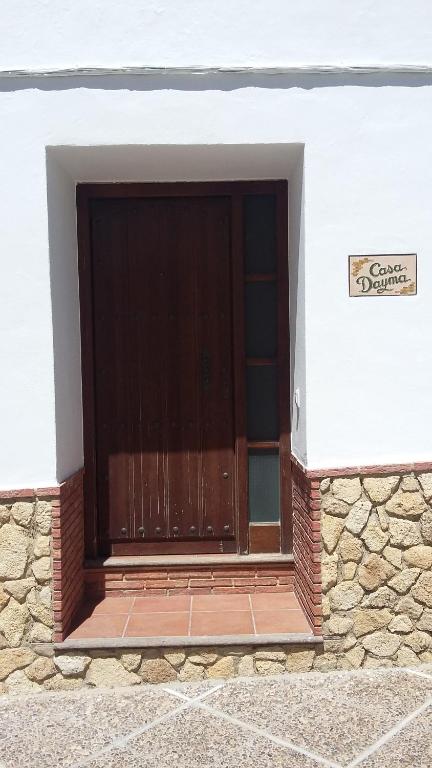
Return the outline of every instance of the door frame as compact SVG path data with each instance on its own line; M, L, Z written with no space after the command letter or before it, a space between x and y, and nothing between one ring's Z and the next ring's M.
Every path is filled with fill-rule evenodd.
M84 460L84 510L85 550L87 559L96 559L100 554L97 507L94 349L92 260L91 241L91 201L98 198L195 197L227 196L231 198L231 224L233 339L234 409L236 484L236 537L238 553L248 555L250 537L248 515L246 409L244 301L242 194L276 194L277 204L278 334L278 378L280 485L280 552L292 553L291 449L290 428L290 375L288 249L288 185L286 180L259 180L253 181L188 182L164 182L78 183L76 190L81 347L83 424ZM271 551L275 525L260 525L259 535L256 539L263 552Z

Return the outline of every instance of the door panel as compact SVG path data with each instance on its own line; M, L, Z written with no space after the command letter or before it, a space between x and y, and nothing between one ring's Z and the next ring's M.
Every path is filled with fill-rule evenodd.
M184 551L193 551L194 541L202 552L206 539L212 552L217 542L233 541L235 528L233 364L232 360L232 306L230 234L230 202L228 198L189 198L95 200L92 207L93 304L94 318L97 492L101 539L106 543L141 541L144 553L146 543L161 541L161 546L184 542Z

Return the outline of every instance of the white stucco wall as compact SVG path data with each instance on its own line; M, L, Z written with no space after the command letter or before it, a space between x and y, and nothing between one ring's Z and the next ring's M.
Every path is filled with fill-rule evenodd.
M430 61L432 53L432 32L429 0L358 0L351 2L344 0L302 0L298 2L281 0L130 0L126 3L115 0L2 0L1 9L2 42L0 52L0 68L7 68L141 65L186 66L191 64L260 66L311 63L423 63Z
M0 166L2 170L0 320L3 369L0 379L0 488L49 485L73 472L82 462L81 408L74 198L75 180L167 180L285 177L290 180L291 316L293 347L293 389L300 388L301 409L293 418L293 450L310 468L430 460L432 365L429 340L432 334L432 232L430 211L432 196L432 77L387 75L374 76L177 76L22 79L0 79ZM130 4L125 14L117 3L83 3L28 2L2 4L3 37L0 60L2 69L89 66L220 64L267 65L296 63L426 63L432 56L430 35L432 15L427 2L358 2L302 3L296 14L283 2L238 4L199 2L169 3ZM347 254L418 252L418 293L417 297L349 299L347 285Z

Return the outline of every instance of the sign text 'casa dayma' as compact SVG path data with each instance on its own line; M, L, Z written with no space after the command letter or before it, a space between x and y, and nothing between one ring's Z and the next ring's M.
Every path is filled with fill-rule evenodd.
M386 254L384 255L365 255L349 256L349 286L350 296L393 296L416 295L417 291L417 254Z

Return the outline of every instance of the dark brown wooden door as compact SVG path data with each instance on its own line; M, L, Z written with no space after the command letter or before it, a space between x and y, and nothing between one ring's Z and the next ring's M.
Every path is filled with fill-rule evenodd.
M231 202L229 197L174 197L170 198L102 199L91 202L92 239L96 480L100 540L105 551L119 553L234 551L236 547L234 390L233 381L231 231Z

